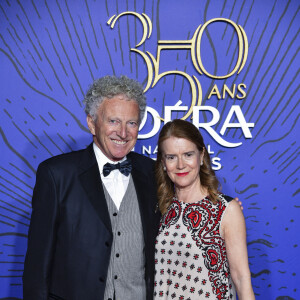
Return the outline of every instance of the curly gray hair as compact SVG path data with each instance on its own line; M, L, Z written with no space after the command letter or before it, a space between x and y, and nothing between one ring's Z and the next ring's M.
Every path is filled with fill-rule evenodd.
M143 93L143 88L141 84L135 80L131 79L126 76L117 77L115 76L105 76L95 80L89 88L87 92L83 101L85 108L85 112L91 116L95 122L97 118L97 112L100 105L106 98L112 98L117 95L125 95L128 99L136 101L138 103L140 112L140 121L142 120L145 113L146 107L146 98Z

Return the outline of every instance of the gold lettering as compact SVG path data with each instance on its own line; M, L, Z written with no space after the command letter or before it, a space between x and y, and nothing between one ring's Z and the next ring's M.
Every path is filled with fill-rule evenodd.
M233 99L235 95L235 92L236 84L233 84L232 92L231 90L230 90L226 84L225 83L223 87L223 91L222 95L223 99L225 99L226 93L226 91L228 95Z
M147 15L143 13L142 15L138 13L131 11L126 11L128 12L124 12L115 17L115 15L114 15L108 20L107 24L110 25L111 29L113 29L117 20L121 17L125 15L133 15L138 18L141 22L143 26L143 35L141 41L135 46L137 47L141 45L145 42L146 38L150 38L152 31L152 23L150 19ZM148 28L149 26L149 32L147 37L147 35Z
M113 29L117 20L124 15L132 15L140 20L143 26L143 35L140 41L135 47L129 50L132 51L142 56L146 64L148 75L146 86L143 92L145 92L150 88L154 88L158 81L165 76L172 75L179 75L184 77L188 82L190 86L192 95L191 104L189 109L182 119L186 119L192 114L194 106L200 106L202 102L202 88L200 82L195 76L191 76L183 71L175 70L171 70L160 73L159 71L161 55L161 50L189 50L191 54L191 59L195 68L200 75L204 74L210 78L219 79L224 79L230 77L235 73L239 74L243 68L246 62L248 54L248 42L246 34L241 26L228 19L220 18L211 19L202 25L200 24L195 31L192 38L188 40L159 40L157 44L157 52L156 59L149 51L143 52L135 48L142 45L146 39L151 37L152 31L152 23L150 18L144 13L140 14L132 11L127 11L118 15L114 15L108 20L107 24ZM213 22L223 22L233 26L237 35L239 48L237 61L232 71L226 75L220 76L210 74L205 68L202 62L200 49L201 39L205 29ZM234 98L236 86L234 83L232 91L225 84L223 87L223 91L222 95L224 99L226 92L232 98ZM243 84L238 85L238 86L238 91L241 95L236 95L237 99L242 99L247 95L243 89L247 87ZM213 95L216 95L220 100L221 98L220 93L216 84L215 84L210 93L208 99Z
M239 74L240 72L243 68L245 64L247 58L248 52L248 42L247 37L243 29L240 25L236 25L234 22L229 19L221 18L216 18L206 22L201 28L198 35L196 47L197 51L197 59L199 66L203 73L209 77L216 79L223 79L227 78L231 76L235 73ZM204 31L209 24L213 23L214 22L223 22L231 24L234 28L235 29L238 36L239 47L238 58L236 64L234 68L230 73L226 75L220 76L213 75L207 72L203 65L201 58L200 47L201 39Z
M241 97L238 93L236 96L236 98L240 99L244 99L246 97L246 93L243 89L243 88L246 89L246 84L242 83L240 84L239 84L237 89L239 93L240 91L241 95Z
M220 93L216 84L215 84L212 89L208 97L209 100L212 95L217 95L217 96L220 101L221 97Z

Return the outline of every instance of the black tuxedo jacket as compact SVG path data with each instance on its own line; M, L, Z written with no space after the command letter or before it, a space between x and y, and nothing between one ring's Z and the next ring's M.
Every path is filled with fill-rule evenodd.
M32 214L28 238L28 248L25 261L23 280L23 293L24 300L51 299L86 300L103 299L113 237L111 225L98 167L92 145L85 149L54 157L47 160L38 167L35 186L32 201ZM155 163L150 159L132 152L127 155L131 158L133 164L132 175L138 199L143 229L145 245L145 274L140 274L145 277L147 289L147 299L153 299L154 263L154 257L155 241L160 217L156 210L157 199L153 168Z

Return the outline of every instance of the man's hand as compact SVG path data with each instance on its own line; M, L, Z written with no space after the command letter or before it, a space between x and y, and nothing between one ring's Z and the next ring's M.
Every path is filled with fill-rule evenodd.
M242 202L238 200L240 199L237 197L235 197L234 200L237 201L240 206L241 210L243 210Z

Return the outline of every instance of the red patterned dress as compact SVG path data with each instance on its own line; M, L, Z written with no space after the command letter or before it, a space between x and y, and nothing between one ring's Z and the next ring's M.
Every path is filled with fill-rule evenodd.
M234 285L231 278L225 247L225 242L220 233L220 225L229 203L220 193L219 197L220 200L215 206L207 197L195 203L186 203L179 201L175 198L165 214L162 216L158 235L156 241L155 267L156 271L155 278L154 299L178 299L182 300L207 299L236 299L236 294Z

